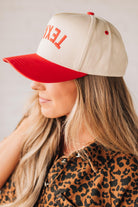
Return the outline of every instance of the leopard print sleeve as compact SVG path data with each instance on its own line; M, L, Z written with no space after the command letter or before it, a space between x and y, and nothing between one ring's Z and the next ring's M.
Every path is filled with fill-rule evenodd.
M5 204L7 204L14 201L16 197L15 189L15 185L12 183L11 178L10 176L9 178L4 185L0 190L0 205Z

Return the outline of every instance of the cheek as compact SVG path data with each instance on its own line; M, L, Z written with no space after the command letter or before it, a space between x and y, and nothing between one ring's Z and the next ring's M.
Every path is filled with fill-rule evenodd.
M60 96L56 96L53 102L53 109L55 113L56 114L60 116L64 116L70 113L74 105L76 100L77 94L76 90L73 90L73 91L61 94L58 95Z
M56 90L55 93L52 93L52 101L45 105L41 106L41 110L42 114L48 118L55 118L68 115L71 111L75 103L77 95L77 91L76 87L68 90L64 90L63 88L59 90Z

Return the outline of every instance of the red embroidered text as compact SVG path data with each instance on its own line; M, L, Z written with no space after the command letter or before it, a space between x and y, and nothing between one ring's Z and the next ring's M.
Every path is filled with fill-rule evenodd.
M44 39L48 39L50 41L59 49L62 47L60 46L63 41L67 38L67 35L64 35L57 43L56 41L61 31L60 29L56 28L55 29L53 25L47 25L46 30L43 37Z

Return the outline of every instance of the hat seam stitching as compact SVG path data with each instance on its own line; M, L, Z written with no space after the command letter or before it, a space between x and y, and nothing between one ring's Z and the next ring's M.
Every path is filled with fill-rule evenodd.
M87 41L85 45L85 50L84 48L83 52L81 60L82 59L80 62L79 67L78 66L80 73L81 71L81 70L84 64L88 51L88 47L91 37L93 33L93 30L92 30L95 24L95 18L92 16L90 16L90 20L91 20L88 32L88 36ZM93 18L93 22L92 20Z

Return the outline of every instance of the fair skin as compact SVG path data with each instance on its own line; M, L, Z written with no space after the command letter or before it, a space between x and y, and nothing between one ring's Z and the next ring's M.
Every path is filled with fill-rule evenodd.
M44 116L48 118L55 118L63 116L68 116L74 105L76 100L77 94L77 88L74 80L70 80L72 81L68 81L56 83L42 83L34 81L31 83L31 87L33 90L37 90L39 94L39 102L41 107L41 111ZM82 127L81 125L81 131L79 132L79 136L80 148L84 146L89 142L92 142L92 138L91 136L86 129L84 123ZM70 142L71 146L69 150L65 145L63 151L65 155L67 155L71 154L75 150L72 144Z
M77 90L76 85L74 81L69 81L57 83L42 83L34 81L31 83L31 87L33 90L37 90L39 94L39 102L41 107L41 111L44 116L48 118L55 118L63 116L67 116L70 112L75 102L77 94Z
M24 119L20 126L15 130L7 137L1 142L0 143L0 189L4 184L15 168L17 164L19 161L19 157L21 149L23 145L24 139L23 133L27 127L28 127L30 122L29 118L25 119Z
M77 88L75 83L72 79L71 81L62 82L58 83L41 83L34 81L31 83L31 87L33 90L37 90L39 94L39 102L41 109L42 114L46 117L51 118L55 118L63 116L68 116L72 109L75 103L77 95ZM13 171L19 161L19 156L24 142L24 138L23 133L29 126L30 122L29 117L25 119L24 119L17 129L12 132L9 136L0 143L0 188L1 188ZM92 141L92 137L91 136L88 132L85 127L85 125L83 125L82 127L81 125L81 130L79 133L80 148L86 145L87 143ZM72 144L70 149L66 146L65 145L63 151L66 156L67 156L76 150L72 147Z

